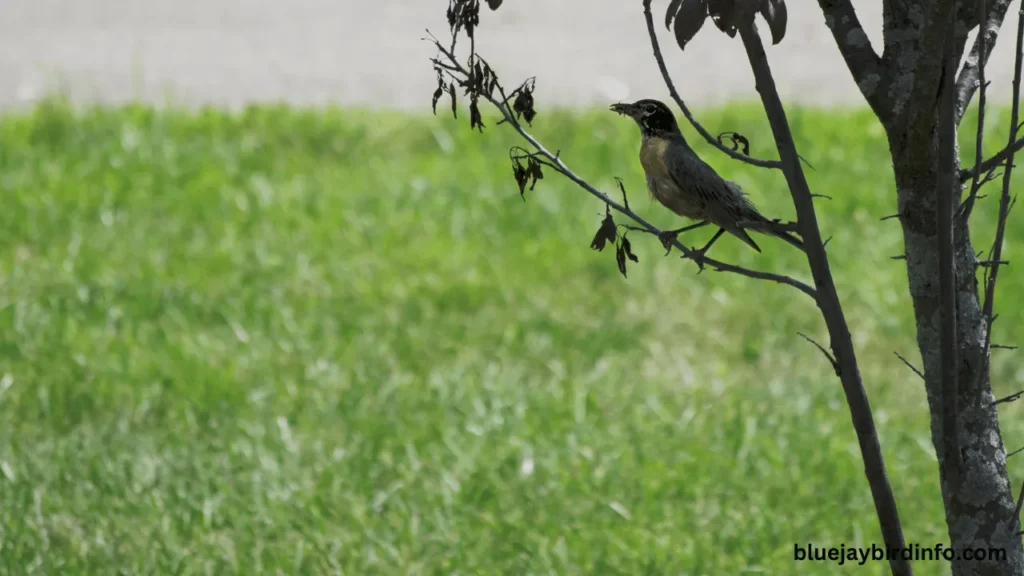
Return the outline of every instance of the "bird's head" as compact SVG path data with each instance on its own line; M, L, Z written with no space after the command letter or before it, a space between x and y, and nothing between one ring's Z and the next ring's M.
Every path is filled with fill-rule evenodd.
M632 103L621 103L612 105L610 109L622 115L632 118L638 125L644 136L656 136L680 132L674 116L670 109L662 102L651 99L643 99Z

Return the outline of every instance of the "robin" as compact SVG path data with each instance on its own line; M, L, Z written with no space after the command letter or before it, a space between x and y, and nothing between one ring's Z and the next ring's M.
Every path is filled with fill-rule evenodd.
M720 227L713 237L696 255L698 261L726 231L732 234L760 253L760 248L743 228L748 227L765 234L776 236L803 251L803 243L787 231L776 221L770 221L758 211L738 185L722 178L709 165L699 158L684 138L670 109L659 100L643 99L631 104L623 103L612 105L611 110L633 119L640 128L642 138L640 160L645 173L650 194L660 203L678 215L698 221L693 225L663 232L659 238L670 252L672 241L681 233L710 224Z

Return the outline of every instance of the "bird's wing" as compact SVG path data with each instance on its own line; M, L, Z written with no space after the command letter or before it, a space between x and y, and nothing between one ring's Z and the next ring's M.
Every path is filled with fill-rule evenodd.
M709 165L700 158L687 145L669 147L666 160L672 178L678 186L696 201L700 201L707 217L719 226L736 221L739 212L743 211L749 204L738 186L725 180Z

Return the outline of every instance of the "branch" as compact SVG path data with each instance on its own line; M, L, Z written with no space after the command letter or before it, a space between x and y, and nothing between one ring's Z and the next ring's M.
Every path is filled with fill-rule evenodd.
M985 81L984 76L984 69L996 44L1000 28L1010 4L1010 0L979 0L979 12L978 21L983 23L981 27L970 52L957 78L956 85L957 98L956 109L956 123L959 124L971 101L975 92L980 88L984 90Z
M994 401L994 404L997 405L1003 403L1007 403L1014 402L1024 396L1024 390L1019 392L1015 393L1000 399Z
M1021 489L1018 496L1017 502L1015 508L1015 512L1011 522L1019 526L1019 518L1022 507L1024 504L1024 484L1022 484ZM1024 531L1022 531L1017 533L1017 536L1024 534ZM1007 459L1008 457L1013 454L1008 454Z
M975 166L981 166L983 157L984 127L986 104L986 95L987 87L984 72L985 68L984 64L975 68L980 88L976 134L976 153ZM988 177L982 181L980 171L973 174L971 190L967 199L963 204L962 209L963 222L966 223L970 216L982 185L988 182ZM985 34L983 30L979 33L972 51L972 55L977 56L974 52L976 50L980 51L982 62L987 61L988 54ZM986 0L976 0L978 4L979 22L986 22ZM965 108L957 108L953 111L955 115L953 131L961 120ZM965 63L964 72L967 68L969 61ZM958 93L958 99L962 96Z
M630 208L613 200L610 196L598 190L573 172L562 160L558 154L552 154L533 136L524 129L522 125L510 111L503 91L500 85L496 87L501 93L503 100L499 100L485 92L480 94L502 113L505 122L511 124L516 131L535 148L538 154L560 173L616 211L628 217L654 235L660 235L662 231L637 214ZM734 273L756 279L767 280L794 287L812 298L817 299L817 291L805 283L785 275L748 269L699 255L693 250L680 243L677 239L673 239L672 244L683 253L685 258L699 260L698 264L705 264L718 271ZM469 71L463 67L452 53L438 42L433 40L436 47L448 60L453 69L462 75L468 75Z
M830 352L817 342L801 332L797 332L797 334L816 347L826 358L832 366L837 376L841 375L841 369L838 363Z
M844 60L862 94L878 118L883 119L892 113L891 107L886 104L885 99L888 89L883 80L883 67L881 59L874 50L858 18L850 0L817 0L824 15L826 24L830 30Z
M917 375L923 380L927 380L926 379L923 373L905 358L897 352L894 351L894 354L909 368Z
M745 155L724 145L701 125L693 115L677 91L666 66L660 48L656 33L650 6L652 0L644 0L643 4L645 17L654 55L664 80L671 96L680 108L687 119L706 141L732 158L758 167L779 169L783 166L779 160L762 160Z
M793 199L805 244L805 249L818 294L818 302L828 330L835 358L840 368L840 376L861 450L865 471L871 490L885 545L890 548L903 548L905 544L895 499L888 478L871 408L861 378L850 333L830 270L816 217L813 198L804 174L788 123L762 43L755 26L752 13L739 23L739 31L755 77L756 85L770 123ZM892 558L889 563L896 576L910 576L912 572L909 562L901 558Z
M940 175L937 196L936 224L937 230L941 366L942 438L945 459L949 469L949 476L954 486L959 483L961 476L961 462L958 420L959 409L957 324L956 277L953 241L953 223L954 203L958 201L960 183L956 181L956 168L954 155L956 142L955 99L954 73L956 64L953 38L954 32L954 15L951 11L946 27L947 36L943 46L945 71L942 75L941 97L939 106L938 137ZM954 187L958 193L954 197Z
M992 325L995 319L994 312L994 296L1001 257L1007 219L1012 203L1010 194L1011 176L1013 166L1013 147L1017 140L1020 93L1021 89L1022 59L1024 55L1024 9L1019 14L1016 41L1015 63L1012 90L1012 102L1010 123L1009 144L1007 148L1012 150L1009 154L1007 163L1003 173L1002 191L996 232L993 247L990 252L993 263L988 269L985 285L985 297L982 313L986 323L986 328L983 369L978 372L978 377L987 372L990 355Z
M1000 166L1008 160L1011 160L1015 153L1024 148L1024 138L1016 139L1011 138L1009 144L998 153L980 164L968 169L961 170L960 175L961 182L965 181L972 178L977 174L987 172ZM1017 126L1011 127L1011 135L1015 136L1017 132ZM1007 168L1010 168L1008 163Z

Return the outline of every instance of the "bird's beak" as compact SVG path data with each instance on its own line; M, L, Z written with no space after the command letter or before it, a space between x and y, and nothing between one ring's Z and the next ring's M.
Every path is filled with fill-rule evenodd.
M621 103L617 103L610 106L610 110L623 115L632 117L634 114L634 109L631 104Z

